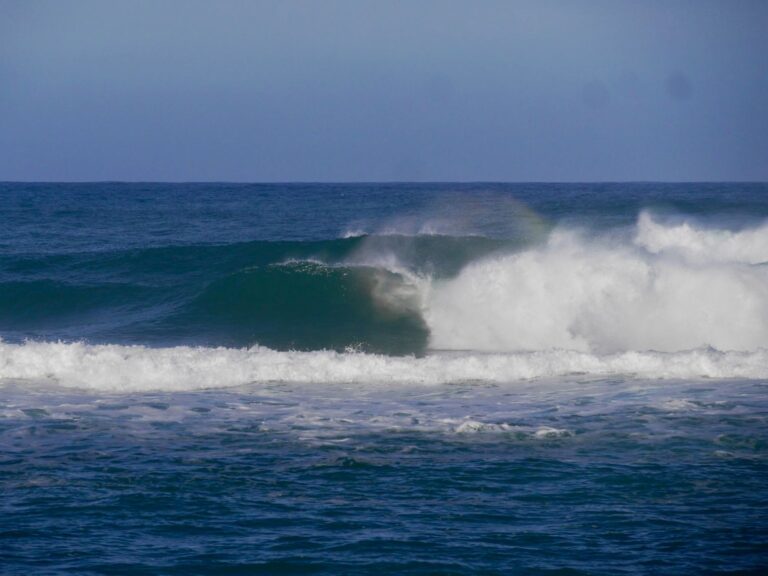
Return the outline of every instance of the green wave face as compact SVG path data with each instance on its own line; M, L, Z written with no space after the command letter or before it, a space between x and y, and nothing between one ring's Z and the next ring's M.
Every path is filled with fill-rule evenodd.
M323 241L247 242L223 245L171 246L133 250L56 254L0 256L0 337L7 340L54 339L162 345L188 344L238 346L263 345L282 350L347 349L394 354L422 354L429 335L421 315L418 291L406 277L445 278L457 275L466 264L492 252L516 248L512 242L479 237L421 236L362 236ZM389 270L403 270L405 275Z
M155 299L155 291L149 287L132 284L115 282L111 283L75 284L46 280L11 281L0 283L0 325L5 331L46 330L53 330L73 324L81 325L96 321L100 315L107 311L113 316L113 321L119 317L137 312L144 306Z
M418 293L398 274L370 267L330 267L315 263L301 262L292 264L263 266L237 272L213 283L169 321L175 331L205 330L209 335L215 335L228 345L242 346L256 343L278 349L358 349L362 351L395 354L420 353L426 348L428 332L419 311Z

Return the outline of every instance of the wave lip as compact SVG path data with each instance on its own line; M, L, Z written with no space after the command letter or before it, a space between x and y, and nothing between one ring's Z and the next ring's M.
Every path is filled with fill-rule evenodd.
M261 347L244 349L191 347L151 348L142 346L92 345L81 343L30 342L23 344L0 343L0 383L27 381L106 393L118 393L160 390L179 391L272 383L301 383L366 385L437 385L462 382L505 383L528 379L575 375L602 376L619 374L648 379L707 378L768 378L768 351L764 349L750 352L720 352L710 348L675 353L645 352L626 352L602 356L583 352L559 350L502 354L482 354L467 352L438 352L419 358L411 356L399 357L360 353L277 351Z

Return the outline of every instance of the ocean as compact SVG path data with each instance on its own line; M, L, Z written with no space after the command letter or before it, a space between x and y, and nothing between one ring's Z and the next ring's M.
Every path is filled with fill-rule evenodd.
M0 183L0 573L11 574L491 574L503 575L768 574L768 183L495 184L256 184Z

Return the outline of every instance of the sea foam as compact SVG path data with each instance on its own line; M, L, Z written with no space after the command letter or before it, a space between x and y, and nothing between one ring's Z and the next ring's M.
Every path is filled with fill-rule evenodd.
M92 345L81 343L57 343L29 342L24 344L0 343L0 381L9 382L29 381L106 392L128 392L154 390L187 390L228 387L252 384L283 383L353 384L357 386L410 384L437 385L460 382L499 383L528 379L574 375L598 376L616 374L642 378L768 378L768 351L727 352L705 349L674 353L636 352L602 355L566 350L493 354L462 352L439 352L420 358L331 351L283 352L260 347L241 349L192 347L150 348L144 346Z
M456 278L433 282L424 298L424 316L430 331L430 345L438 349L498 351L542 350L557 348L596 353L651 350L673 352L710 346L719 350L754 350L768 346L768 267L751 264L763 260L768 252L768 226L736 233L698 228L690 224L664 225L643 213L633 236L594 237L571 230L555 230L543 245L516 253L485 258L466 266Z
M638 218L636 235L634 240L635 244L653 253L675 253L689 259L704 262L720 261L725 262L737 262L755 264L768 262L768 222L758 226L736 231L701 227L688 221L671 224L658 222L651 213L643 211Z

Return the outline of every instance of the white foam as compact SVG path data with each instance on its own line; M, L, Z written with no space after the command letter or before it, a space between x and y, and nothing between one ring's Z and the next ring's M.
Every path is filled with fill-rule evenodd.
M453 428L456 433L463 434L485 432L505 432L513 429L511 426L505 423L498 424L494 423L487 423L471 419L467 419L462 421Z
M737 231L701 227L687 221L676 224L665 224L658 222L649 212L644 212L639 215L634 243L655 254L673 252L693 260L705 262L719 261L724 262L762 263L768 261L768 223L764 223L760 226Z
M643 378L687 378L714 377L768 378L768 350L724 353L706 349L669 354L653 352L628 352L603 356L577 351L552 350L526 353L489 354L449 352L434 353L422 358L322 351L312 352L280 352L260 347L245 349L176 347L170 348L149 348L141 346L97 345L35 342L12 344L0 342L0 382L33 381L104 392L126 392L156 390L176 391L272 383L316 383L351 384L362 387L380 384L390 386L399 384L436 385L459 382L500 383L526 379L583 374L596 375L625 374Z
M550 427L548 426L543 426L535 431L534 437L538 439L551 439L562 438L572 436L572 434L569 430Z
M615 237L597 239L566 230L555 231L545 245L515 254L493 257L471 264L454 279L433 283L424 301L424 315L431 332L431 345L436 349L499 351L542 350L557 348L602 353L636 350L679 351L711 346L720 350L754 350L768 346L768 267L747 264L763 258L760 246L764 235L768 247L768 227L727 236L725 231L707 231L685 228L692 233L676 241L676 227L665 227L643 214L634 241ZM727 246L712 248L720 237L733 240ZM697 258L681 257L680 246Z

